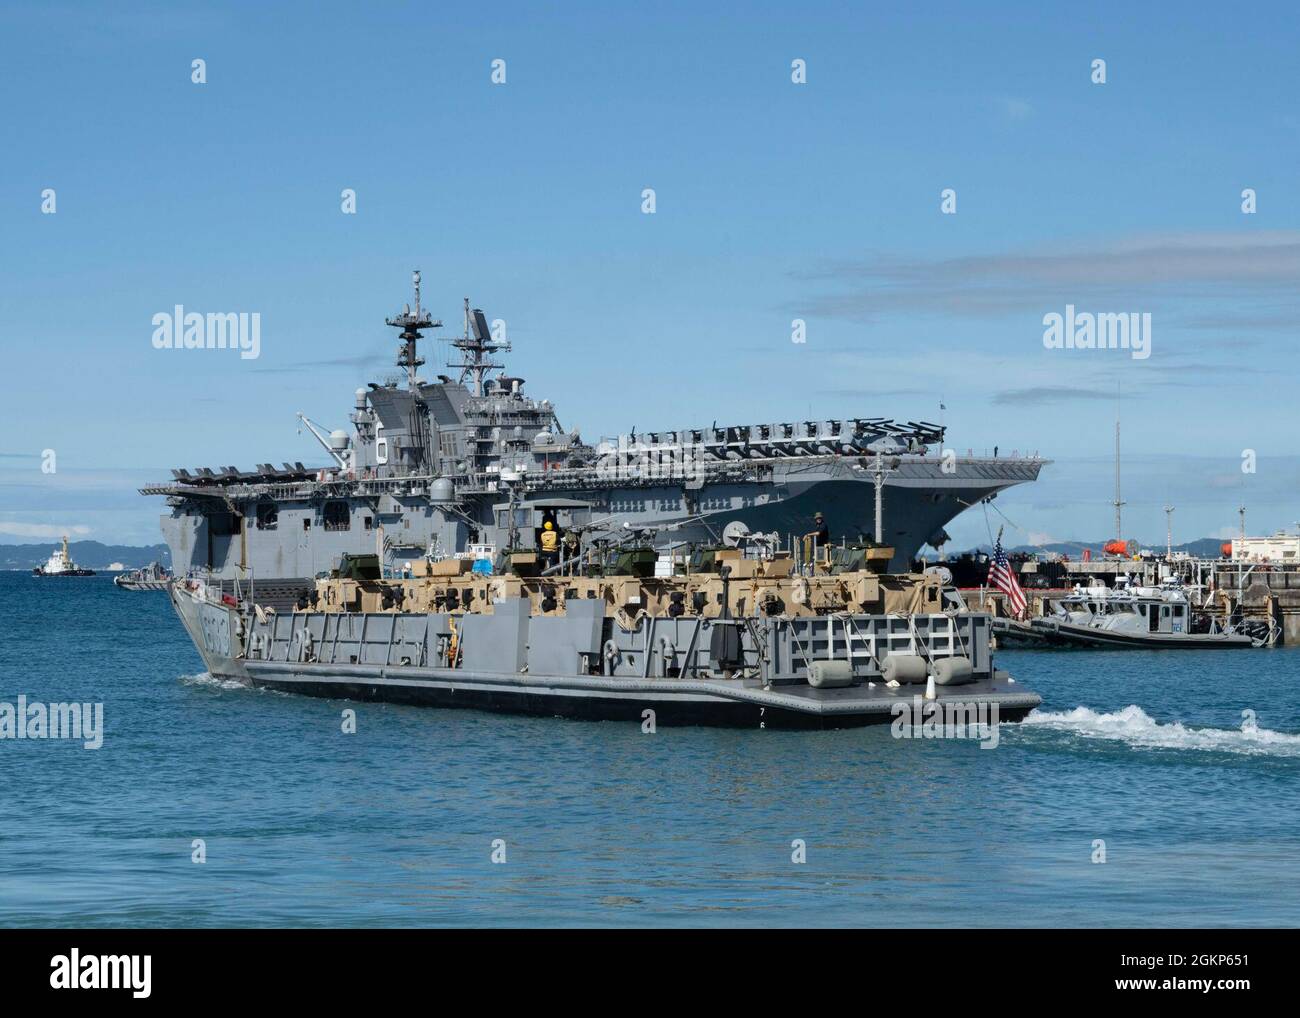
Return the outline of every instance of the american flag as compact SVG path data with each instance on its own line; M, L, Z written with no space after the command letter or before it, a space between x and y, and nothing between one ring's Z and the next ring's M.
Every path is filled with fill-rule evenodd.
M1015 618L1021 618L1026 608L1026 599L1014 573L1008 562L1001 543L1000 531L996 541L993 557L988 574L988 582L1006 595L1008 604Z

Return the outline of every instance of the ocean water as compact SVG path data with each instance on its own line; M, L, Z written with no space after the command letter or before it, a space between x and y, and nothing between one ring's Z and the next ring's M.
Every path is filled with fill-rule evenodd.
M645 736L639 727L328 701L230 687L209 679L162 593L121 592L105 577L57 581L4 572L0 587L6 625L0 648L0 702L103 702L105 736L97 751L69 741L0 740L0 926L841 925L909 926L1292 925L1300 924L1300 650L1159 653L1002 652L999 662L1046 701L1025 725L1002 725L997 749L961 740L895 740L887 727L819 733L664 728ZM347 705L357 709L357 734L342 734L341 715ZM796 838L805 844L806 863L791 861ZM203 839L206 862L192 861L194 839ZM493 863L493 841L504 841L505 863Z

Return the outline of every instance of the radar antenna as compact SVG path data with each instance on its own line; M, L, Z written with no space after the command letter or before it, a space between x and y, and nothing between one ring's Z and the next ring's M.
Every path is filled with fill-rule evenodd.
M391 318L385 319L386 324L403 330L400 335L403 345L399 350L397 365L406 370L409 389L416 389L418 382L417 369L426 362L417 354L417 341L421 338L421 330L442 327L441 321L432 319L428 312L421 309L421 272L417 269L413 274L415 305L413 310L408 304L401 313Z
M509 341L499 341L493 338L484 314L480 309L471 309L468 296L464 300L465 329L463 337L451 343L465 355L461 362L449 363L448 367L461 369L460 383L470 376L473 383L473 395L481 398L484 394L484 382L487 372L494 369L505 368L503 364L492 362L491 357L494 353L512 350Z

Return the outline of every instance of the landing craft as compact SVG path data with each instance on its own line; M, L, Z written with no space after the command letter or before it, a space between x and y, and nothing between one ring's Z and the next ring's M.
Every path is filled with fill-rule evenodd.
M227 594L200 578L171 583L168 594L210 675L246 685L314 696L580 719L622 720L654 725L716 725L747 728L846 728L882 723L934 729L934 717L963 721L961 735L995 747L997 721L1019 721L1042 701L994 664L989 616L951 601L938 574L885 574L894 550L873 545L825 547L809 562L780 550L778 535L751 535L733 520L722 548L661 556L638 540L615 548L592 545L552 565L535 553L518 550L503 558L503 574L480 575L468 559L421 560L408 578L382 578L376 556L346 556L333 575L319 579L291 611L278 611L245 588L243 597Z

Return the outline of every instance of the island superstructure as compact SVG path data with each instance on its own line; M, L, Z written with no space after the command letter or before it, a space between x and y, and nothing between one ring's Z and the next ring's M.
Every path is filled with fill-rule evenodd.
M418 270L414 278L414 302L385 322L401 331L397 365L404 376L356 390L348 429L325 430L299 414L329 456L326 464L172 469L173 479L141 488L142 494L167 497L162 528L177 576L200 572L215 581L253 581L295 592L337 565L344 554L377 553L385 571L399 572L417 560L455 555L471 548L504 550L517 544L522 520L540 505L561 513L567 529L616 533L633 527L661 545L717 542L722 525L736 521L755 532L804 533L818 510L829 520L832 538L872 538L895 549L894 567L904 568L922 546L946 541L944 526L959 513L1015 484L1035 480L1045 461L1035 457L958 457L943 450L944 429L928 422L872 418L784 421L742 425L671 425L589 445L576 430L563 427L551 402L525 393L525 380L508 374L499 359L511 346L492 330L483 312L464 301L464 333L453 341L458 377L422 378L418 343L426 331L442 327L422 305Z

